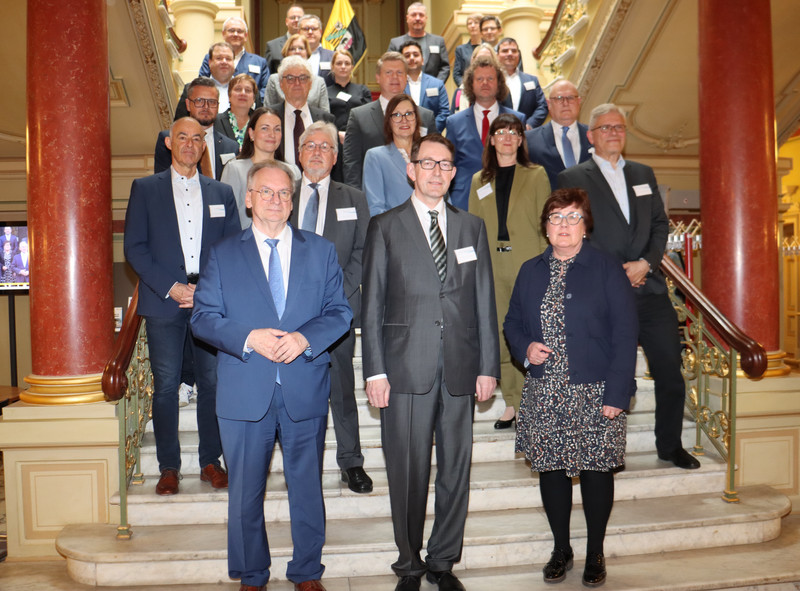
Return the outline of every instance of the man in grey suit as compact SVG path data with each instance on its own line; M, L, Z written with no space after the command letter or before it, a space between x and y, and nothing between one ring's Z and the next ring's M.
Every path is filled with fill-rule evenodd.
M464 591L461 583L452 573L452 566L460 560L468 505L474 400L484 401L493 395L499 373L499 348L491 263L485 225L481 219L446 203L443 199L454 173L452 143L437 133L423 137L414 144L406 171L414 183L414 192L407 202L371 219L365 244L362 328L364 372L369 403L381 409L382 442L386 460L394 534L400 558L391 566L399 578L396 591L418 591L423 574L442 591ZM431 465L430 459L434 432L436 436L437 474L435 484L435 518L425 561L420 558Z
M303 176L294 195L294 205L290 219L292 226L322 235L335 245L339 262L344 273L344 292L353 311L353 323L349 331L329 349L331 360L331 392L330 401L337 443L337 462L342 472L342 480L356 493L372 492L372 481L363 469L364 460L360 446L358 412L355 396L355 383L353 361L355 342L354 328L360 323L362 264L363 248L369 216L365 193L331 180L331 172L336 161L338 149L338 131L331 122L318 121L310 125L300 137L300 162L303 168Z
M290 36L299 33L299 24L300 20L304 15L303 7L292 4L287 11L285 21L287 32L283 35L267 42L265 49L265 57L270 72L277 72L279 66L282 59L282 51L283 47Z
M407 41L412 40L418 42L423 52L424 66L424 72L439 79L445 84L450 74L449 58L446 45L443 37L427 33L425 29L427 22L427 7L420 2L414 2L408 6L406 17L408 28L408 33L391 39L387 51L400 51L400 47Z
M408 68L404 57L398 52L391 51L383 54L376 64L376 80L380 89L379 99L371 103L351 109L348 120L343 148L344 174L344 183L361 190L364 159L367 151L372 148L385 145L386 141L383 134L384 114L389 100L398 94L404 92L408 79ZM423 107L418 107L420 112L422 135L436 130L435 117L432 111Z

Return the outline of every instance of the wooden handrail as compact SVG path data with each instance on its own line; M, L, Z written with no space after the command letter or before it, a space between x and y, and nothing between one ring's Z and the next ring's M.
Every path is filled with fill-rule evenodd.
M111 360L107 363L104 369L101 383L106 401L113 402L120 400L128 389L128 380L126 375L136 343L142 318L137 314L138 300L138 283L137 283L115 345Z
M558 27L565 8L566 0L560 0L555 10L548 30L538 47L533 50L533 55L536 60L540 60L545 49L550 42Z
M763 346L743 332L739 327L726 318L694 284L669 257L665 255L662 260L660 267L693 306L703 314L703 320L713 328L723 341L739 353L741 368L749 378L754 379L760 378L767 369L767 355Z

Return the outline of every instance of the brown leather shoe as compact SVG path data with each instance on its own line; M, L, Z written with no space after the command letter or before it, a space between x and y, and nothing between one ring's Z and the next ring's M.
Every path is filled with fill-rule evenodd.
M213 488L217 489L228 488L228 476L224 469L220 466L215 464L209 464L202 469L200 475L201 481L209 482Z
M296 583L294 587L295 591L326 591L320 580L312 580L306 581L300 583Z
M266 585L259 586L255 586L243 584L241 584L239 591L266 591Z
M161 495L173 495L178 493L179 488L178 484L179 478L179 474L177 470L173 469L166 469L161 472L161 475L155 489L156 494Z

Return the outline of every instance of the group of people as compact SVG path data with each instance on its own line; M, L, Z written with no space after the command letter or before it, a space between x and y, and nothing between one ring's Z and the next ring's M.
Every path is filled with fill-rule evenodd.
M267 473L276 439L282 444L294 550L286 575L300 591L320 591L325 523L321 476L327 413L331 407L342 481L356 494L372 492L360 447L353 361L356 327L361 327L367 402L379 409L396 547L397 591L418 591L423 575L443 591L465 589L452 570L461 557L468 503L474 405L493 396L499 379L506 407L494 428L516 428L516 448L539 474L541 495L555 544L543 571L545 582L563 581L574 560L569 533L573 478L579 478L588 533L583 584L598 587L606 578L603 543L613 500L613 472L625 464L626 411L633 395L637 343L644 347L656 389L656 445L659 458L689 470L700 465L680 444L684 393L677 322L659 268L669 226L652 169L622 158L627 124L624 113L612 103L595 107L586 126L578 122L582 98L571 81L555 81L546 100L537 80L520 71L517 42L503 38L497 17L470 18L471 51L458 47L455 68L467 107L441 118L449 103L443 84L450 72L442 38L425 32L425 6L414 2L407 10L408 34L395 39L376 65L377 101L351 80L353 56L320 48L321 22L292 5L287 12L287 35L268 43L267 57L254 60L241 48L247 32L241 20L229 19L207 58L212 77L198 77L184 88L183 115L157 137L154 175L133 182L126 219L124 253L139 277L139 313L145 317L154 381L153 419L160 475L155 492L167 495L179 492L178 389L188 365L197 384L200 478L216 488L229 488L228 565L243 591L264 589L271 573L263 510ZM433 529L421 558L434 436L437 467ZM219 66L236 71L227 86L229 109L220 114Z
M30 283L30 261L28 247L27 237L25 236L21 239L10 226L5 226L2 235L0 235L0 249L2 249L2 260L0 266L0 283Z

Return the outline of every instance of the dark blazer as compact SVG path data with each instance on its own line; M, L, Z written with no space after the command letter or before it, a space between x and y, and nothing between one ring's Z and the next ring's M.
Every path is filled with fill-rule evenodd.
M270 69L265 58L245 51L236 67L234 71L234 76L242 73L250 75L256 81L262 100L270 73ZM208 54L206 54L199 71L199 76L211 77Z
M334 244L343 273L344 292L353 312L354 327L360 325L361 299L362 265L363 249L370 216L364 192L331 180L329 187L323 232L322 236ZM289 219L292 226L299 227L299 211L300 191L298 185L293 200L293 209Z
M265 48L265 53L264 57L271 73L276 73L283 58L282 54L282 50L289 36L288 32L283 35L267 42Z
M332 123L334 122L334 118L332 114L328 112L309 105L309 109L313 123L320 120ZM269 105L269 107L277 112L283 127L283 123L285 115L285 101L280 103ZM288 130L284 129L281 148L283 154L287 154L286 142L288 137L291 137L292 131L291 129Z
M423 72L421 75L421 88L419 106L426 108L434 113L436 129L440 134L444 131L446 120L450 113L449 102L446 89L443 82L437 78ZM410 87L407 83L404 93L410 94ZM431 94L427 94L430 90Z
M0 236L0 257L2 256L3 250L6 242L9 242L11 245L11 253L13 254L17 252L19 244L19 240L18 236L12 233L7 239L3 232Z
M179 310L178 303L166 296L175 282L186 283L187 279L177 217L174 204L170 169L157 174L134 180L132 186L125 219L124 248L125 257L140 279L139 294L139 314L144 316L167 317L177 314ZM201 275L208 257L210 244L241 229L233 191L229 186L199 175L203 202L203 225L200 264ZM211 209L215 205L224 208L223 214L219 216L219 208Z
M590 240L593 246L614 256L621 262L635 261L643 258L650 264L652 272L647 278L645 284L634 291L638 294L666 294L666 285L660 267L669 231L669 222L653 171L649 166L625 160L624 173L627 186L631 217L630 225L625 219L616 199L600 169L592 158L585 162L560 173L557 180L559 188L577 187L586 190L589 196L594 225Z
M537 77L520 71L519 75L522 86L521 89L521 94L517 110L523 113L526 117L525 122L528 127L535 128L541 125L547 117L548 113L548 106L541 86ZM512 98L509 96L501 103L508 108L512 108ZM526 89L526 85L531 87Z
M21 270L30 272L30 251L27 256L27 260L23 263L21 252L15 255L12 260L11 269L14 274L14 281L16 282L25 283L30 281L30 275L20 275Z
M326 76L331 73L331 61L333 57L333 51L321 46L319 47L320 57L320 64L318 72L316 74L319 76L324 78Z
M580 384L605 380L604 404L627 410L636 389L635 374L638 326L635 298L632 287L619 261L613 257L594 248L586 240L566 276L566 295L564 299L564 312L570 382ZM548 260L553 247L548 247L544 253L526 262L520 270L503 327L512 355L523 365L527 357L527 349L531 342L545 342L541 324L541 304L550 281L550 268ZM528 371L533 377L540 378L544 375L544 365L528 365Z
M552 125L549 123L525 132L530 160L543 166L547 172L552 188L557 188L557 175L564 170L565 166L555 144L554 131ZM577 159L578 164L584 162L592 158L588 150L591 146L586 135L588 127L578 122L578 131L580 142L580 153Z
M477 45L472 45L470 42L457 46L455 50L455 55L453 69L453 79L457 87L461 85L464 74L470 63L472 54Z
M337 85L330 74L325 79L327 87L330 109L335 118L335 125L339 131L345 131L350 112L353 108L367 104L372 101L372 97L371 92L368 87L351 81L344 87ZM350 95L350 98L346 101L339 98L341 92Z
M351 110L347 125L342 157L344 169L344 183L354 187L362 187L362 176L364 160L367 150L385 144L383 130L384 114L378 99L368 104ZM433 132L436 127L434 115L430 110L419 106L421 125L424 129L422 135Z
M457 170L450 188L450 202L458 208L467 210L472 176L482 168L482 156L484 147L476 126L474 111L471 107L449 116L446 123L446 137L455 145L455 163ZM499 114L509 113L518 117L524 124L525 118L523 114L507 107L500 105Z
M457 396L474 395L478 375L499 377L499 345L491 263L485 225L480 219L447 204L447 277L442 285L426 237L410 199L403 204L371 219L365 247L362 320L364 377L386 374L393 392L416 394L430 392L438 369L439 351L443 350L443 377L451 394ZM459 264L454 251L471 248L477 258Z
M402 45L409 40L417 41L422 46L423 60L424 65L422 70L426 73L439 79L444 83L449 79L450 69L449 58L446 45L443 37L426 32L424 44L418 39L406 34L398 37L392 38L388 47L387 51L395 51L399 52ZM430 51L430 47L439 47L437 54L436 50Z
M214 167L216 180L220 179L224 165L235 157L239 152L239 145L237 141L228 137L219 130L222 129L222 123L217 119L214 124L215 152L215 160ZM168 170L172 163L172 158L171 151L167 148L164 139L169 135L170 129L159 132L155 148L154 157L154 173L159 173L163 171ZM223 154L226 155L223 163Z

